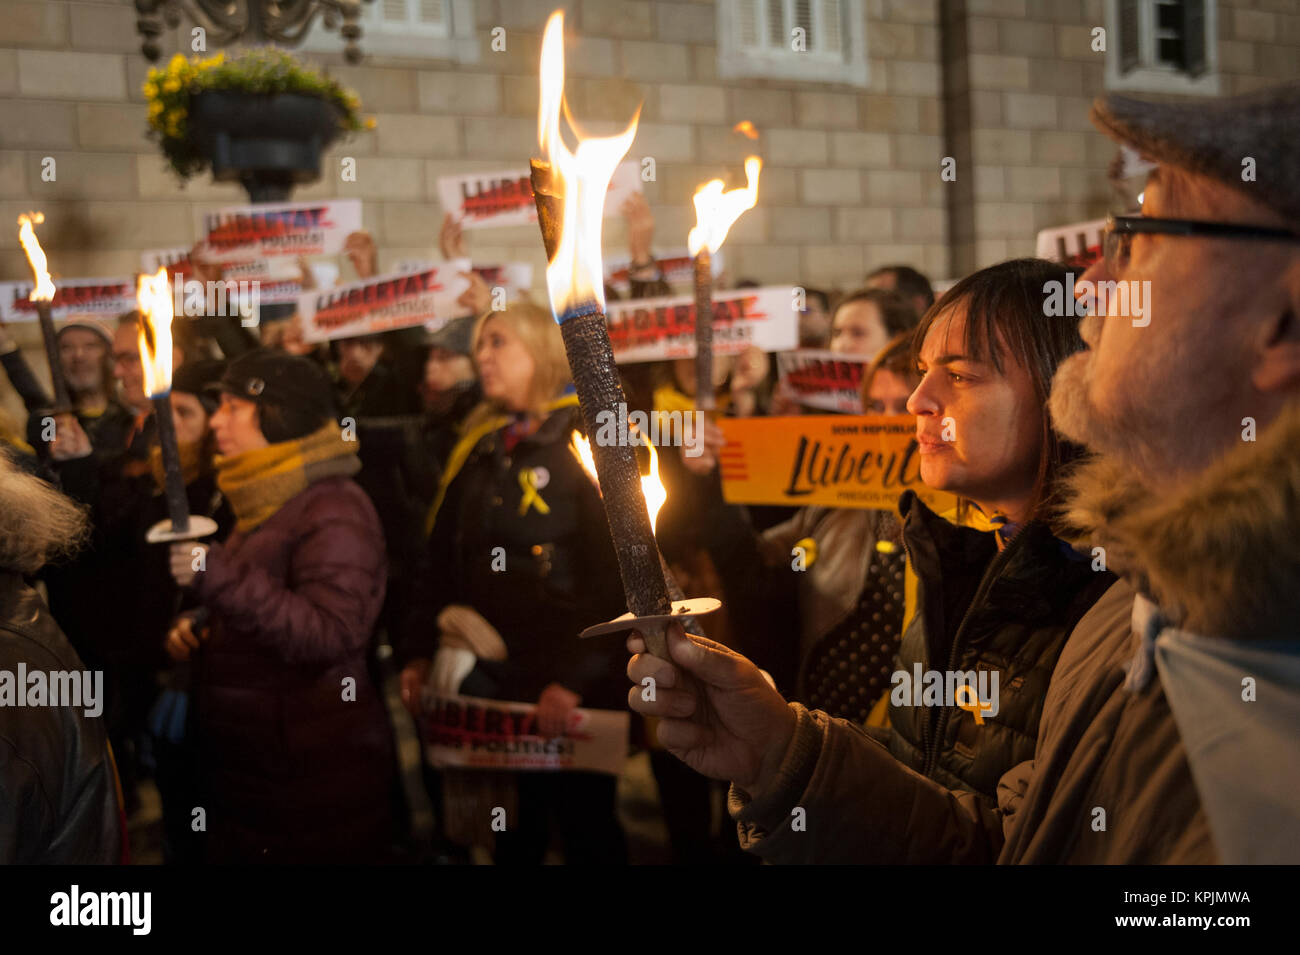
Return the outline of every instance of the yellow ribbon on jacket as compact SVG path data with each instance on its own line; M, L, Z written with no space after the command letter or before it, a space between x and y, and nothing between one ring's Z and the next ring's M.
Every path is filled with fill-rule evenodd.
M517 476L523 495L521 499L518 511L519 516L524 516L530 506L534 506L542 515L550 514L550 509L540 494L537 482L537 475L535 469L522 469Z
M469 456L480 440L489 434L506 426L511 420L507 415L499 415L485 421L460 436L449 457L436 493L427 515L425 523L425 534L426 538L431 534L439 511L451 483L463 467ZM547 404L543 410L549 413L564 407L578 406L578 398L576 394L567 394Z

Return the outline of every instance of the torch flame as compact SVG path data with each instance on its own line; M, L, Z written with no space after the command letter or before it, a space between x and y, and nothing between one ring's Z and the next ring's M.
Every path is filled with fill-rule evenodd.
M649 441L644 441L650 452L649 474L640 476L641 487L646 503L652 529L656 527L658 513L666 501L667 491L659 477L658 459L654 444ZM573 430L571 437L571 448L592 480L597 481L597 472L589 441L580 432ZM629 431L635 434L635 428L630 427Z
M733 126L733 132L739 133L752 140L758 140L758 132L751 120L744 120Z
M172 340L173 300L166 267L162 265L156 274L142 274L137 277L137 301L141 318L139 332L139 350L141 356L145 393L152 398L166 393L171 389L172 373Z
M697 224L688 234L688 250L693 257L706 247L710 253L716 253L723 243L731 227L738 219L742 213L756 205L758 194L758 181L762 163L758 156L750 156L745 161L747 186L724 192L724 182L719 179L712 180L700 187L693 196L697 215Z
M47 269L47 258L35 235L33 225L44 223L44 214L40 212L18 215L19 239L34 274L36 283L28 301L51 301L55 294L55 286Z
M609 137L581 137L574 127L578 143L576 152L570 150L561 137L560 120L564 105L563 11L552 13L543 36L540 77L539 141L543 157L550 163L553 188L563 201L560 240L546 273L552 310L557 319L581 305L594 302L604 310L603 270L601 252L603 205L614 171L632 144L637 127L640 109L623 132Z

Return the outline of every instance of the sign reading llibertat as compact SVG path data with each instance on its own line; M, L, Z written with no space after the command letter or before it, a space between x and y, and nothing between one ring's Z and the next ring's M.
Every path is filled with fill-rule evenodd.
M861 387L865 365L865 360L825 350L803 349L798 351L777 353L779 376L778 387L784 395L805 407L825 411L858 414L862 409Z
M811 416L718 419L726 440L719 457L724 499L730 503L812 506L895 510L900 494L912 489L929 507L941 513L955 506L956 496L929 488L922 483L913 416Z
M661 252L655 255L655 261L665 281L669 286L688 285L694 281L694 259L685 246ZM627 254L604 257L606 285L624 295L631 287L631 259ZM721 278L724 264L724 254L721 249L711 256L711 271L715 281Z
M576 708L570 712L563 734L552 738L542 735L537 723L537 704L466 697L427 694L425 698L424 736L428 760L437 768L456 767L505 770L582 771L619 775L626 761L629 712Z
M458 274L470 270L468 259L457 259L421 271L385 275L346 285L304 293L299 300L298 309L305 341L312 342L368 335L419 324L435 328L464 313L465 309L457 304L457 299L469 288L469 281Z
M220 268L221 280L230 287L243 287L256 286L259 305L296 303L303 291L300 268L296 260L280 257L275 258L223 263ZM195 270L188 248L177 247L165 249L149 249L140 254L145 273L154 273L161 267L166 266L173 289L184 289L187 284L195 281Z
M621 364L694 357L696 349L695 326L695 298L687 296L608 302L606 309L608 331L616 361ZM754 346L765 352L778 352L795 348L798 342L798 314L794 309L790 286L743 289L716 293L713 298L713 354L734 355Z
M133 277L107 278L55 278L56 291L51 304L51 314L54 319L65 319L80 316L111 318L136 307L135 281ZM35 321L37 317L36 303L29 300L34 287L32 281L0 282L0 318L7 322Z
M362 207L359 199L335 199L310 202L276 203L228 207L213 212L199 213L198 230L203 239L203 255L214 263L242 262L276 256L304 256L335 255L343 250L346 236L362 228Z
M451 213L464 230L536 224L537 214L528 170L515 168L501 171L481 173L477 172L441 177L437 181L438 194L444 211ZM606 195L603 214L607 217L617 215L627 198L641 191L641 180L638 165L634 162L624 162L617 167Z

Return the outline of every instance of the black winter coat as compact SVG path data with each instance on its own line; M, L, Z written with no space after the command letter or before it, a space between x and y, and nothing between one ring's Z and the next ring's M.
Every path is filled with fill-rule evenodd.
M995 800L998 779L1014 765L1033 759L1043 701L1058 658L1074 625L1117 579L1107 571L1093 571L1090 558L1071 550L1040 521L1029 521L999 552L994 534L955 525L934 513L911 491L900 498L904 546L918 582L916 612L903 635L896 668L911 677L919 663L921 672L989 671L988 684L997 673L998 711L977 724L972 710L951 706L897 706L891 693L890 730L872 735L887 735L890 751L907 766L950 788L974 791Z
M583 707L620 708L626 705L625 652L620 634L579 641L578 632L627 611L620 577L599 492L570 448L571 432L583 429L577 407L554 410L537 430L506 453L502 429L482 437L448 487L428 543L422 570L417 577L400 653L403 660L432 657L438 645L437 614L449 604L469 605L489 621L505 641L509 658L501 662L481 661L461 689L467 694L534 703L546 685L554 681L581 695ZM536 476L543 508L532 502L520 513L526 494L519 475L530 470Z
M0 708L0 864L115 864L121 861L122 835L113 774L102 717L86 717L84 707L6 707ZM0 669L16 676L20 662L30 671L82 672L85 667L58 627L39 595L16 572L0 569Z

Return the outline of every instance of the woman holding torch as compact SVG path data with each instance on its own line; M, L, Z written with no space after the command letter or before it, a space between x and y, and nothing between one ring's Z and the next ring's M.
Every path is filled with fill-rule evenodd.
M625 608L617 564L598 490L571 446L572 433L583 429L558 326L547 311L532 305L516 305L478 320L472 343L485 401L466 419L460 442L453 450L430 516L431 534L400 651L402 700L418 717L422 691L431 673L440 692L537 704L539 731L546 737L563 736L570 713L578 706L620 710L624 705L618 638L580 641L576 635L591 623L619 615ZM496 837L496 862L540 864L548 844L552 815L558 823L568 863L624 863L624 837L615 815L615 777L596 773L538 771L517 774L519 812Z
M386 712L367 671L366 654L385 591L386 565L382 532L371 503L351 478L359 468L355 442L346 442L336 422L331 385L323 372L308 359L256 350L233 361L220 380L221 404L210 420L218 446L217 483L235 515L236 527L224 544L173 543L170 570L179 584L190 587L209 616L208 630L182 622L169 637L169 650L201 650L196 661L198 722L207 795L209 860L310 863L383 860L391 838L390 798L394 756Z

